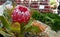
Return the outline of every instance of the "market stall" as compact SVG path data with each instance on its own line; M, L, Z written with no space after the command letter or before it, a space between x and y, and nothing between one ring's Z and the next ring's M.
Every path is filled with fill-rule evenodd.
M57 4L54 3L52 4L55 4L54 7L52 8L50 0L6 0L8 1L4 0L0 0L0 37L57 37L56 33L57 34L58 31L59 33L60 29L60 16L57 14L53 13L53 9L57 9L57 6L55 6Z

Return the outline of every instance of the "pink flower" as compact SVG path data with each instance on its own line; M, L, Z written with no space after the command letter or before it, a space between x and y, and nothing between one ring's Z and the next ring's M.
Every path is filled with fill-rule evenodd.
M30 17L30 10L26 7L21 5L17 5L13 11L12 16L13 23L14 22L25 23L27 23L29 21Z

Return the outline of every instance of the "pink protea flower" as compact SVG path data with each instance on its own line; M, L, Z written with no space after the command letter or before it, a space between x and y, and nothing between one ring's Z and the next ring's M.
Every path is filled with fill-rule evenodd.
M17 5L13 11L12 14L12 18L13 22L25 23L27 23L29 21L30 17L30 10L26 7L21 5Z

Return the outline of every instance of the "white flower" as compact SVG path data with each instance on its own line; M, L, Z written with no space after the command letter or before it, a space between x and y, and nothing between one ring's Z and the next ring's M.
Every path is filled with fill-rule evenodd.
M7 5L6 6L7 9L12 9L13 7L13 6L9 4Z

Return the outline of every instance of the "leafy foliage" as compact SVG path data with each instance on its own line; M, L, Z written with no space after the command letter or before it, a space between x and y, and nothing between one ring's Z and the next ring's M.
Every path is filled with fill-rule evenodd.
M39 27L35 26L32 26L32 24L33 20L30 20L28 24L24 27L27 32L39 33L40 31Z
M58 14L48 13L44 13L34 12L32 16L33 19L38 20L50 26L52 30L57 31L59 31L60 29L60 16L56 15Z

